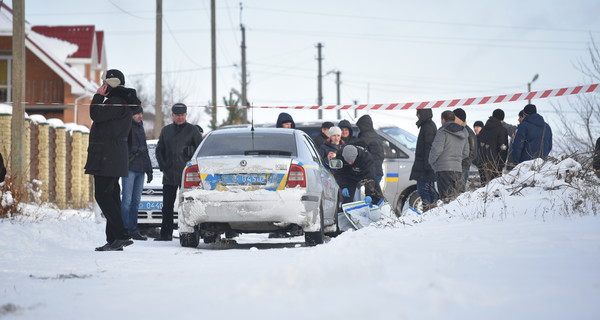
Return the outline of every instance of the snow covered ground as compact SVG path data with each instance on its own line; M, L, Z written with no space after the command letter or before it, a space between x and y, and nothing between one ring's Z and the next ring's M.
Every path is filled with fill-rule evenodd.
M455 201L420 215L411 213L398 220L388 220L358 231L345 233L318 247L304 247L303 238L269 239L263 235L242 235L237 243L203 244L194 249L180 247L178 242L137 241L123 252L94 252L94 247L104 243L104 223L98 222L90 212L65 211L29 206L25 208L26 216L0 220L0 319L193 319L221 318L263 319L600 319L600 217L597 213L600 199L580 195L600 195L598 179L576 173L581 170L577 163L567 160L560 163L528 162L485 188L463 194Z

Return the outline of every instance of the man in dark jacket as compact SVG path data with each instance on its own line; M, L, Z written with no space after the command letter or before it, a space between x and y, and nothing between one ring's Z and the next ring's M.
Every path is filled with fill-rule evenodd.
M295 123L291 115L287 113L283 112L279 114L276 124L276 128L289 128L294 129L295 127Z
M118 183L119 177L126 177L128 173L128 148L127 141L131 126L132 110L138 107L126 106L115 106L115 104L126 104L137 105L141 104L134 89L124 87L125 81L124 75L119 70L113 69L107 71L104 76L104 82L92 99L90 110L90 116L93 122L90 132L87 161L85 167L85 173L94 176L95 199L107 220L106 229L106 244L95 249L98 251L112 251L123 250L124 247L133 243L123 223L121 212L120 188Z
M437 194L435 188L436 175L428 162L429 155L433 141L436 135L437 127L432 119L433 115L431 109L418 109L416 113L418 120L416 124L419 129L415 153L415 160L411 169L410 180L415 180L417 183L417 191L423 202L423 210L425 211L432 207L437 200Z
M326 121L322 123L321 127L321 131L319 135L314 139L315 145L318 150L323 143L329 139L329 129L335 125L332 122Z
M593 171L594 169L596 175L600 178L600 138L598 138L596 142L595 147L593 158Z
M354 144L357 138L354 135L353 129L351 123L347 120L343 119L345 120L341 120L338 124L338 126L341 130L342 131L341 138L344 144Z
M504 117L504 113L501 109L496 109L488 120L483 128L477 137L478 142L479 168L479 172L482 185L484 185L491 180L501 175L506 162L508 151L508 134L506 129L501 122Z
M376 131L374 130L372 118L368 115L364 115L359 118L356 124L359 129L358 139L353 144L364 147L372 155L375 175L377 183L383 178L383 167L384 153L382 143L382 139Z
M171 241L174 227L173 223L174 207L177 191L180 186L182 173L186 165L201 142L202 138L197 127L187 122L187 108L185 104L181 103L176 103L172 108L172 117L173 123L168 125L163 128L160 134L156 149L156 158L160 169L163 173L163 197L162 220L160 233L160 237L155 239L155 241Z
M431 147L428 162L436 173L436 179L440 199L446 202L450 201L461 193L464 184L462 170L462 161L469 156L468 132L464 127L455 123L455 114L451 111L444 111L441 115L441 120L442 126L437 132Z
M464 182L464 187L462 191L465 192L466 190L466 185L468 181L469 173L471 164L477 157L477 137L474 131L467 125L466 120L466 112L462 108L458 108L453 111L455 115L455 123L463 126L467 131L469 135L468 137L469 147L469 154L468 158L463 159L462 163L462 167Z
M147 240L147 237L141 234L137 228L138 211L141 195L143 191L145 173L147 176L147 183L151 182L153 177L152 166L148 151L143 123L143 109L140 107L133 111L131 130L128 138L129 154L129 166L128 177L121 177L122 193L122 203L121 207L123 222L133 240Z
M372 202L376 204L384 197L375 175L374 170L373 158L367 150L359 146L346 145L342 150L340 159L349 165L339 176L337 180L340 187L343 199L342 203L352 202L354 197L355 191L359 183L363 182L365 186L365 194L370 197Z
M522 123L517 128L512 147L512 156L511 158L516 164L536 158L546 158L552 149L552 134L551 127L545 122L543 117L537 113L536 105L529 104L523 109L525 117Z
M7 172L6 168L4 164L3 158L1 152L0 155L0 183L5 181L6 172Z

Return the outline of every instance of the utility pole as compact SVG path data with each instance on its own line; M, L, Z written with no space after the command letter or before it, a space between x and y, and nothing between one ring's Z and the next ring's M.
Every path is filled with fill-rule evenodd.
M340 76L341 72L338 70L334 72L336 73L336 78L337 96L337 105L339 106L341 105L340 98ZM338 120L341 119L341 111L339 108L337 111L337 118Z
M215 0L211 0L211 54L212 84L212 96L211 96L213 108L211 111L212 116L211 125L216 127L217 123L217 107L216 109L217 101L217 91L216 74L217 70L216 49L216 17Z
M242 35L241 52L241 57L242 59L241 64L242 80L242 84L241 103L244 108L242 114L242 119L243 123L248 123L247 112L248 103L247 98L247 86L246 55L245 32L245 26L241 23L242 3L240 3L240 26Z
M317 57L318 63L318 106L322 106L323 102L322 89L322 61L323 59L321 53L321 49L323 48L323 44L318 42L317 46L318 50L318 59ZM323 113L322 109L318 109L318 118L320 121L323 117Z
M155 52L156 50L155 73L155 110L154 133L154 137L158 138L164 124L164 117L162 107L162 37L162 0L156 0L156 45Z
M535 74L532 80L529 82L527 84L528 93L531 92L531 84L537 80L539 76L538 74ZM531 104L531 99L528 99L528 104Z
M26 164L24 142L25 132L24 117L25 107L23 102L25 101L25 39L25 0L13 0L13 21L12 52L12 94L13 108L11 124L11 137L10 168L11 176L17 180L15 182L17 186L23 186L24 182Z

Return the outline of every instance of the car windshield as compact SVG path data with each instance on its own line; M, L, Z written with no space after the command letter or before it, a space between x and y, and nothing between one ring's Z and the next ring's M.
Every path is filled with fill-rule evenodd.
M197 157L214 156L237 155L260 155L283 156L297 156L296 145L294 135L290 134L272 133L267 133L263 132L251 134L251 131L243 132L236 131L231 133L222 133L209 135L203 143L198 153Z
M395 141L413 151L417 150L416 149L417 137L410 133L400 128L396 127L383 127L379 129L384 133L392 137Z
M155 152L157 144L155 143L147 143L148 151L152 166L153 169L159 169L159 166L156 157L156 152Z

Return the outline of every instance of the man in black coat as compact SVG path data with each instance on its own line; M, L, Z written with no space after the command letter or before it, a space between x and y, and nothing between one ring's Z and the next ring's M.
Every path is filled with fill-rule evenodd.
M598 138L596 142L595 147L593 159L593 171L594 169L596 175L600 178L600 138Z
M118 105L137 105L141 104L134 89L124 87L125 82L124 75L119 70L113 69L105 73L103 84L97 91L92 100L90 108L90 115L93 122L90 132L87 161L85 167L85 173L94 176L95 199L107 220L106 229L106 244L95 249L98 251L112 251L123 250L123 247L133 243L123 223L121 212L120 188L118 182L119 178L128 176L128 148L127 141L131 126L132 110L138 106L114 106Z
M156 158L160 169L163 173L163 197L162 220L160 233L160 237L155 239L155 241L171 241L174 227L173 221L174 211L174 205L178 188L180 187L182 174L186 164L191 158L202 140L200 133L197 127L187 122L187 108L185 104L181 103L176 103L172 108L172 117L173 123L168 125L163 128L160 134L156 149Z
M474 131L467 125L466 120L466 112L462 108L458 108L453 111L455 115L455 123L463 126L467 130L469 137L468 136L469 152L469 157L462 160L462 167L464 179L464 183L462 192L465 192L469 176L470 167L472 163L477 157L477 137Z
M372 118L368 115L364 115L359 118L356 124L359 129L358 139L353 144L364 147L372 155L374 168L375 177L377 182L381 181L383 174L383 167L384 153L382 143L383 143L382 139L376 131L374 130Z
M434 171L428 162L430 150L438 128L432 119L432 109L419 109L416 113L418 120L416 124L419 129L415 153L415 160L411 170L410 179L417 181L417 191L423 202L423 210L430 208L437 200L437 193L435 187L436 176Z
M4 182L7 170L4 164L3 158L1 152L0 154L0 183L3 182Z
M315 145L318 150L322 144L326 142L329 138L329 137L328 133L330 128L334 126L333 122L326 121L322 123L321 127L321 131L319 135L314 139Z
M477 137L478 141L478 153L480 164L479 170L482 186L491 180L501 175L507 159L508 151L508 134L506 129L500 120L504 118L504 112L500 109L496 109L487 121L484 127Z
M336 157L341 159L348 164L336 178L341 190L343 199L342 203L352 202L354 197L355 191L359 183L363 182L365 186L365 194L370 197L373 203L378 204L379 200L383 198L383 194L375 175L374 170L374 161L370 153L365 149L359 146L347 145L342 149L341 156Z

